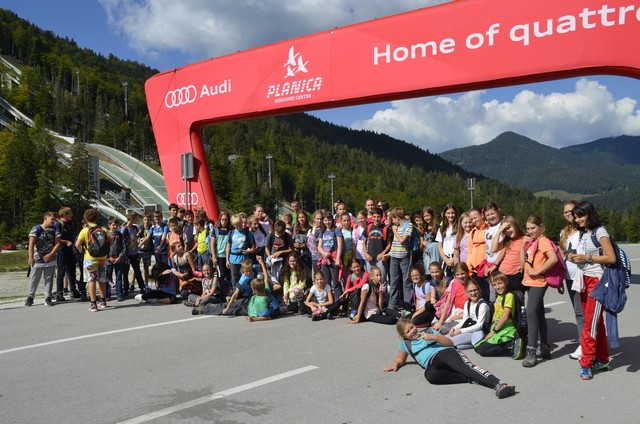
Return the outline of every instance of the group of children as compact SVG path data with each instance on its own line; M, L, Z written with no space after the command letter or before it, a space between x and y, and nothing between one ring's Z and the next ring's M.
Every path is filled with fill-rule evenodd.
M344 202L337 202L335 215L322 209L310 214L300 209L299 202L292 202L293 214L285 214L275 222L268 217L260 204L255 206L253 214L221 212L217 223L209 222L204 211L180 211L176 205L170 205L171 215L166 224L161 213L145 214L140 228L136 212L130 213L124 226L110 218L108 230L97 225L97 211L90 209L83 214L86 225L75 240L64 225L68 210L62 224L56 225L54 213L45 214L43 223L34 227L29 234L29 263L33 270L26 304L30 307L41 275L45 277L45 304L50 305L54 262L64 249L74 245L84 256L83 268L89 287L79 286L81 297L90 296L92 312L105 307L113 272L117 299L122 301L136 288L128 283L131 268L139 288L138 301L176 303L180 300L195 314L222 314L245 315L249 321L261 321L286 313L308 314L314 321L344 316L353 324L369 321L395 325L400 318L418 328L427 328L459 349L472 348L482 356L510 356L522 360L523 367L534 367L540 359L551 359L543 301L548 285L544 276L558 261L553 244L544 234L544 224L536 214L528 218L525 232L513 216L505 216L494 202L462 213L452 204L446 204L438 215L430 206L412 216L398 207L389 210L387 203L367 199L364 209L351 216ZM592 265L595 255L577 256L576 264ZM598 360L598 370L608 369L608 354ZM561 248L566 255L577 252L564 242ZM101 236L108 251L96 247ZM573 303L579 296L568 286ZM101 300L96 300L96 282L100 288ZM152 255L156 262L149 273ZM578 232L572 218L569 226Z

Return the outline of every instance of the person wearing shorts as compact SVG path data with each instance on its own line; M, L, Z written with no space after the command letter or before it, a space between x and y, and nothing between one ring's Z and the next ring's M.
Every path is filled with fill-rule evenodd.
M78 251L82 251L83 245L86 249L84 254L83 269L91 304L90 311L94 312L107 307L106 298L106 284L108 281L106 271L106 263L107 255L99 257L94 257L89 254L89 230L97 225L98 212L94 209L87 209L84 213L84 219L88 225L81 230L76 241L76 247ZM101 301L97 305L96 284L97 282L101 297ZM109 244L112 242L108 230L103 227L102 229L106 235Z

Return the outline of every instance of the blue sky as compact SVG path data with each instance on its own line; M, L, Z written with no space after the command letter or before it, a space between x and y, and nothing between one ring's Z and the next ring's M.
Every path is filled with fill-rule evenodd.
M44 29L74 40L80 47L143 63L160 71L285 39L444 2L435 0L99 0L0 0L0 6ZM629 78L606 76L590 76L528 85L320 111L311 114L346 127L371 130L402 139L434 152L488 142L504 131L515 131L542 143L557 147L587 142L603 137L622 135L640 135L640 82Z

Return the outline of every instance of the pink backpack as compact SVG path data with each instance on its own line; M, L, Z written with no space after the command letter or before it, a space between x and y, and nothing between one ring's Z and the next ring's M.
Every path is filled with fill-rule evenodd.
M550 288L558 288L562 286L562 283L567 273L567 270L565 262L561 252L558 247L553 241L549 240L558 260L550 269L545 272L545 279ZM531 254L531 258L534 258L538 248L538 244L539 238L533 244L533 249Z

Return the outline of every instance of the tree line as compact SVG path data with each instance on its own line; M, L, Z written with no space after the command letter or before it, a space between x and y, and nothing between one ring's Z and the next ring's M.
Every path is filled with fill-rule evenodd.
M0 234L18 240L24 238L30 226L41 220L42 212L66 204L81 212L93 199L86 143L105 144L122 150L143 161L157 163L157 154L144 94L144 82L157 71L135 62L100 55L80 47L72 40L60 38L21 19L11 12L0 9L0 52L18 65L22 71L19 85L11 82L11 69L0 69L0 95L36 121L33 128L17 123L0 131ZM477 207L491 200L523 222L531 212L541 215L547 225L547 233L554 237L564 224L559 201L536 197L529 191L469 173L417 147L384 135L338 127L303 114L293 115L214 125L203 129L211 175L222 207L235 211L250 211L255 203L262 203L273 215L283 199L299 199L307 210L331 207L331 182L327 175L334 173L334 198L345 200L353 211L360 209L369 195L414 213L427 205L437 209L452 201L463 211L469 208L468 177L478 178L473 201ZM640 208L639 204L633 211L621 213L601 207L601 212L618 239L640 241ZM57 143L46 129L76 137L76 143L70 146ZM127 82L128 103L125 115L123 82ZM273 155L270 182L266 154Z

